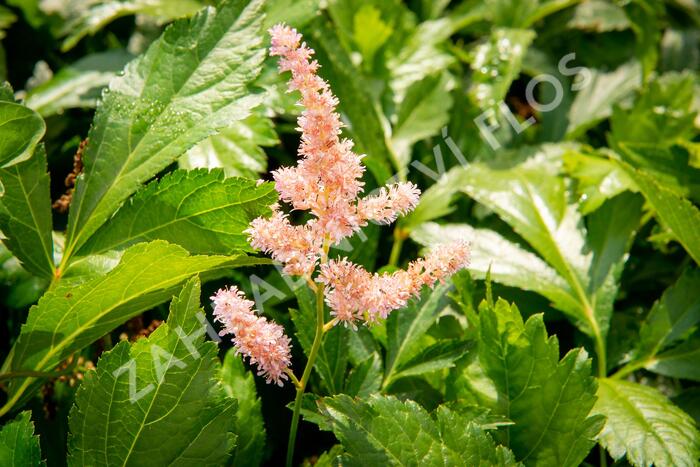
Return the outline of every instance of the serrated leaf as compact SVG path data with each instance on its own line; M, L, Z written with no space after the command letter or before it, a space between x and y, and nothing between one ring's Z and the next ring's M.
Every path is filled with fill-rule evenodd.
M28 160L0 169L0 228L4 236L3 242L7 247L20 261L25 269L35 275L50 279L54 272L51 201L50 196L50 182L47 170L46 154L43 145L39 145Z
M20 104L0 99L0 167L4 168L26 159L33 153L34 149L45 133L46 127L44 121L38 113Z
M262 2L255 0L247 6L241 1L225 2L220 9L206 8L189 20L180 20L168 27L160 38L151 45L146 53L127 65L124 75L112 80L96 113L88 144L83 155L84 173L78 177L69 217L65 255L69 256L83 245L88 239L141 184L165 168L193 145L219 130L247 117L252 107L259 103L259 97L249 93L248 84L258 75L264 54L260 32L261 18L259 13Z
M623 8L613 3L610 3L604 0L588 0L577 5L573 12L573 15L566 24L568 28L578 29L600 33L600 32L619 31L629 28L630 22L627 17Z
M486 306L479 315L480 326L479 359L485 372L492 380L498 392L495 413L499 413L515 423L512 427L504 427L506 441L517 457L527 465L579 466L595 443L594 439L604 424L603 416L588 416L595 402L596 380L591 375L590 361L585 351L579 348L569 351L560 362L558 341L554 336L548 337L541 314L531 316L524 324L518 308L500 299L493 309Z
M88 55L72 64L63 68L48 81L28 91L25 100L25 105L45 117L63 113L65 109L80 108L92 108L96 106L102 90L133 57L124 50L118 49Z
M132 198L113 216L109 223L100 228L80 250L79 255L93 254L115 249L123 249L135 243L159 239L180 245L192 253L221 254L231 254L242 251L253 252L244 233L252 220L269 212L269 206L275 203L277 198L273 185L269 183L257 186L255 181L241 178L226 178L222 170L197 170L189 172L177 170L150 184Z
M42 297L37 305L30 309L27 320L11 352L9 367L12 371L50 371L64 359L74 352L81 349L112 330L130 318L168 299L179 285L193 275L246 264L254 264L256 260L242 256L191 256L181 247L161 241L134 245L125 251L118 265L109 272L76 286L72 284L60 284ZM36 378L17 378L9 385L10 406L19 399Z
M661 225L669 229L678 241L695 261L700 265L700 210L688 200L661 184L658 179L645 171L636 169L623 162L619 162L638 186L641 192L654 209Z
M667 399L664 395L654 388L631 382L605 378L599 379L598 399L593 411L607 417L607 422L599 437L599 441L616 461L625 456L630 463L636 466L645 466L649 465L682 467L695 465L700 455L700 434L691 418Z
M21 413L13 420L6 423L0 431L0 465L29 467L45 465L41 458L41 454L38 436L34 435L34 424L31 419L31 411L26 411Z
M196 0L111 0L106 2L100 1L88 1L79 7L68 11L73 14L68 17L61 34L69 36L63 41L61 48L64 52L74 47L83 37L94 34L113 21L121 17L138 14L144 14L158 19L161 24L173 19L194 14L204 4Z
M227 396L222 386L215 381L220 368L216 343L205 342L206 324L200 305L200 284L196 277L187 282L178 296L173 298L167 323L163 324L147 338L138 340L132 344L122 340L115 348L101 356L95 371L89 372L79 388L70 417L69 464L74 465L141 465L150 463L157 458L158 462L169 465L222 465L235 443L236 400Z
M230 349L224 359L220 374L220 379L227 396L237 400L237 406L235 432L237 436L236 444L231 461L231 465L259 466L261 462L265 445L265 429L261 409L261 402L257 394L253 374L246 370L241 357L235 353L235 349Z
M396 380L400 365L406 362L418 352L421 344L419 339L436 321L441 310L441 301L452 284L438 284L433 290L424 289L420 299L413 299L407 307L390 314L386 321L387 346L385 364L385 373L383 388L386 388Z
M341 442L348 455L347 465L391 465L395 466L412 465L430 466L517 465L512 453L502 446L496 446L490 436L469 420L442 407L438 411L438 421L433 420L426 410L412 400L402 402L393 397L373 395L366 400L352 399L344 394L324 399L319 402L319 409L326 422Z
M278 143L277 137L272 120L257 114L253 114L248 118L229 127L199 143L180 158L178 162L180 167L185 169L204 168L223 168L227 176L238 176L256 179L267 170L267 157L261 146L272 146Z
M536 155L510 168L492 168L484 164L471 164L462 174L462 190L480 203L493 210L533 247L557 272L568 284L577 303L573 308L567 307L561 309L575 319L582 331L593 336L598 342L606 334L612 309L610 300L597 300L597 293L608 294L603 288L589 290L590 281L588 276L592 258L586 242L586 233L581 216L576 205L568 203L568 194L565 180L557 174L557 167Z

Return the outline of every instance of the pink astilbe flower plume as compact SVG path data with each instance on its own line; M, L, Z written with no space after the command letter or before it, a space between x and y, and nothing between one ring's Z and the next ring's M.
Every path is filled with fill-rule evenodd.
M404 307L411 298L419 296L424 285L431 287L469 264L469 246L463 242L438 247L425 257L410 263L407 269L385 274L371 273L345 259L328 259L328 247L354 234L371 221L383 224L389 224L414 209L421 193L413 183L403 182L383 187L374 195L362 197L364 167L361 162L363 156L353 153L353 142L341 138L342 123L336 109L339 100L332 94L328 83L317 75L319 64L313 59L314 51L302 43L302 36L289 26L277 25L271 28L271 56L280 56L279 67L281 72L290 71L289 91L301 93L300 105L303 109L298 119L298 128L301 132L300 159L297 166L280 168L272 174L281 201L290 205L294 210L309 211L313 217L303 225L293 225L278 205L272 206L272 216L256 218L246 231L252 246L265 252L284 265L285 274L303 276L311 287L322 293L334 317L333 324L342 323L355 329L358 322L370 324L386 318L391 311ZM239 352L249 357L259 368L259 374L279 384L286 378L289 365L289 341L280 326L255 315L252 311L253 304L234 288L220 290L214 298L216 319L224 324L225 333L235 334L234 343Z
M234 286L228 289L221 289L211 298L214 303L214 319L224 325L220 335L232 334L236 352L250 359L250 363L258 367L258 375L264 377L268 383L275 382L278 386L283 386L283 381L288 379L286 371L291 364L290 338L285 335L281 325L269 321L264 317L257 316L253 310L254 302L246 299L243 293Z

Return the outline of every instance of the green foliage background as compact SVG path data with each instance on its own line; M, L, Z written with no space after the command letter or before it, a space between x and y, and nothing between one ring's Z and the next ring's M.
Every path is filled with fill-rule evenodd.
M212 313L208 298L218 287L235 282L259 301L260 312L284 325L293 340L294 369L300 373L314 337L314 295L248 246L243 229L277 200L268 172L296 161L298 106L267 52L269 26L284 21L303 32L340 103L345 133L365 155L367 193L393 179L414 181L424 191L417 209L390 227L372 225L331 251L374 270L392 270L436 244L458 239L472 242L471 266L376 326L355 331L337 326L325 336L306 396L294 463L309 465L578 465L691 466L700 463L700 328L700 92L700 6L693 0L226 0L5 0L0 7L0 232L1 465L279 465L284 460L293 388L268 387L229 347L206 324ZM70 209L51 204L67 193Z

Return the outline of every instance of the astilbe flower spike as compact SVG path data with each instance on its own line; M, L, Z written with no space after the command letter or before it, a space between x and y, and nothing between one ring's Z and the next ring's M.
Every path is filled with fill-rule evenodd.
M296 210L309 211L314 217L302 225L293 225L278 204L272 207L272 216L256 218L247 230L250 244L283 264L285 273L304 277L329 306L334 317L333 324L342 323L356 330L358 322L370 324L386 318L391 311L404 307L411 298L419 295L423 286L431 286L468 265L470 248L463 242L438 247L425 257L409 263L407 269L383 274L371 273L345 259L328 259L328 247L354 234L371 221L388 224L414 209L421 193L411 182L397 183L381 188L377 195L362 197L364 167L361 162L362 156L352 152L353 142L341 138L341 121L336 109L338 102L327 82L317 75L318 63L311 58L315 52L303 43L301 35L286 25L277 25L271 28L271 55L280 57L279 68L281 72L290 71L289 92L297 91L301 94L300 104L303 109L298 119L298 128L301 132L300 159L297 166L280 168L272 173L281 200ZM225 332L235 334L234 343L239 352L249 357L268 381L280 384L289 375L289 338L284 335L281 327L252 313L252 304L235 288L221 290L214 298L216 319L224 324ZM303 392L304 378L298 388Z
M233 334L233 342L237 352L250 359L250 363L258 366L258 375L264 377L268 383L275 382L278 386L283 386L283 381L288 379L286 372L291 363L290 340L284 333L282 326L273 322L268 322L265 317L257 316L253 310L254 302L246 299L241 291L234 286L228 289L221 289L211 298L214 303L214 319L224 325L220 335Z

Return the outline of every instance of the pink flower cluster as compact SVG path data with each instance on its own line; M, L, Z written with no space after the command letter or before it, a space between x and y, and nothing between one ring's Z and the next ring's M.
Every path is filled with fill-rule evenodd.
M373 323L386 318L391 311L404 307L411 298L419 295L423 286L431 286L468 265L469 249L466 243L439 246L425 257L410 263L407 269L385 274L374 274L344 259L328 260L328 247L354 234L371 221L388 224L415 208L421 191L411 182L394 184L380 189L377 195L360 197L363 190L361 157L352 151L352 141L340 138L342 124L336 109L338 102L326 82L316 74L319 64L312 57L314 51L301 42L301 35L288 26L276 25L270 31L272 38L271 55L280 56L279 71L292 71L288 90L300 92L303 110L297 121L301 132L300 160L297 166L282 168L272 173L281 200L296 210L310 211L314 218L301 225L294 225L278 205L272 206L272 217L255 219L246 232L253 247L263 251L282 263L286 274L304 276L313 287L324 287L324 296L337 322L356 328L357 321ZM251 310L253 305L235 288L220 290L214 298L216 319L225 325L225 332L235 334L234 343L238 350L259 365L259 373L281 385L289 364L289 338L284 335L281 327L255 315ZM316 278L312 277L320 264L320 272Z
M258 366L258 375L264 377L268 383L274 382L280 386L289 378L285 372L291 363L290 339L284 333L283 327L276 323L267 321L265 317L257 316L253 310L254 302L246 299L241 291L233 285L230 289L221 289L211 298L214 303L214 313L215 321L222 323L224 328L219 335L232 334L236 352L250 358L250 363Z

